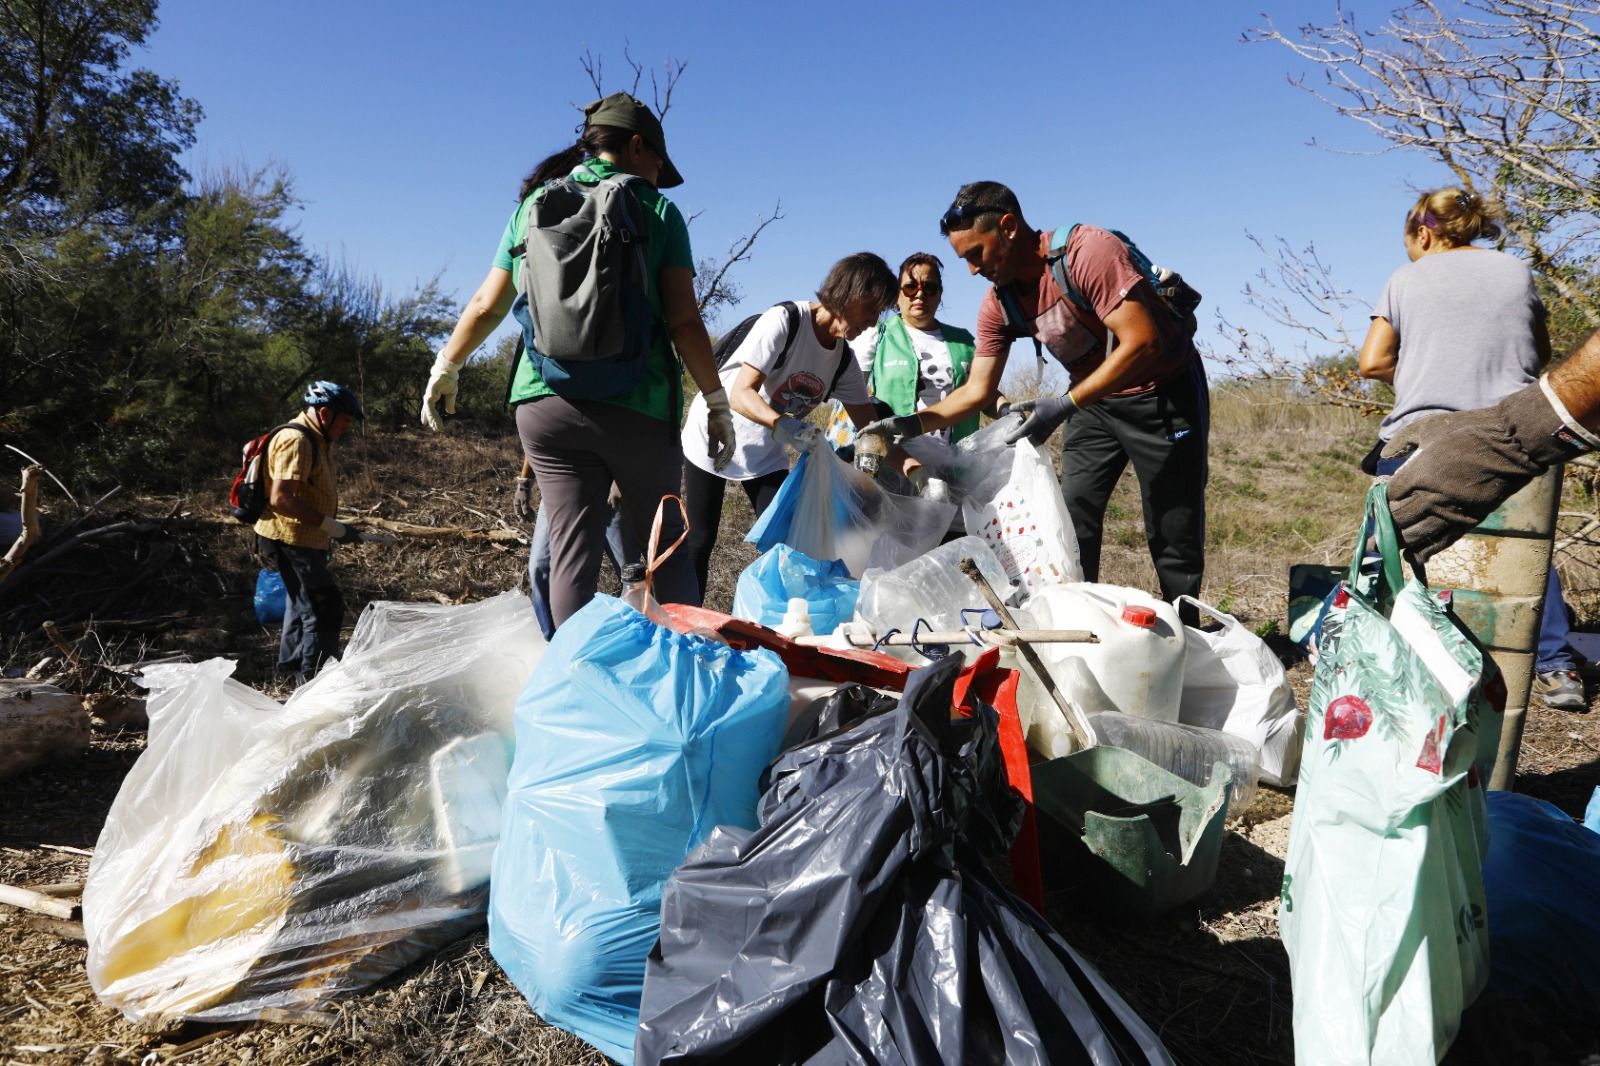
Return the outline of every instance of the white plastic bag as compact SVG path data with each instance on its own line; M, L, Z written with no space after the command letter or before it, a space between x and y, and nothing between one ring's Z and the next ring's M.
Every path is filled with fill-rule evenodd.
M1224 731L1250 741L1257 749L1262 782L1281 787L1293 786L1298 769L1301 749L1303 714L1298 710L1282 664L1263 641L1228 614L1189 596L1178 598L1223 624L1216 633L1185 626L1187 646L1179 718L1183 724Z
M984 451L990 473L980 476L974 471L961 505L966 532L988 541L1010 578L1031 594L1044 587L1083 581L1077 542L1056 475L1048 459L1024 438L1013 445L1008 467L1004 451Z
M251 1020L267 1008L311 1009L335 994L362 988L482 924L487 901L487 879L506 789L515 701L545 646L526 596L510 593L464 607L375 603L362 615L343 660L330 665L282 705L232 680L230 660L153 667L145 671L151 724L146 750L127 776L99 837L83 898L90 982L101 999L138 1022Z

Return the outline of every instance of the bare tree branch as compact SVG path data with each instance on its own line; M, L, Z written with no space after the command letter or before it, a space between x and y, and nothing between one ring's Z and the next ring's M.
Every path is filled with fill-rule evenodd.
M726 278L733 265L749 259L754 245L761 234L770 224L783 218L780 201L770 213L761 218L756 226L749 234L737 239L730 245L727 257L719 264L706 261L697 268L696 277L697 301L702 318L720 307L736 304L741 296L738 291Z
M1458 0L1447 7L1441 0L1414 0L1396 8L1376 30L1359 29L1354 14L1337 6L1332 25L1305 25L1291 35L1272 22L1246 32L1245 41L1278 43L1323 73L1320 87L1298 77L1291 82L1377 135L1391 147L1419 151L1443 163L1461 184L1492 196L1506 206L1510 241L1524 250L1534 270L1593 325L1600 325L1600 296L1593 281L1593 262L1600 249L1600 162L1600 6L1563 0Z

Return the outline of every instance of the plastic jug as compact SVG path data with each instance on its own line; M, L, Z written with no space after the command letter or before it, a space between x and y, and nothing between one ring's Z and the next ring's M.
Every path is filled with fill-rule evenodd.
M942 545L892 570L870 569L863 574L855 615L880 637L894 628L909 634L921 619L929 630L958 630L971 623L974 616L962 612L981 611L989 605L975 583L959 569L960 559L971 558L999 596L1005 597L1011 589L1005 572L988 543L968 535ZM907 647L886 645L882 650L906 660L921 663L927 660ZM964 655L970 663L983 649L975 644L953 646L950 650ZM1032 617L1025 612L1018 612L1018 623L1026 625Z
M1175 607L1137 589L1093 583L1043 587L1024 603L1039 628L1091 630L1099 639L1098 643L1041 644L1036 648L1059 685L1069 682L1061 669L1067 656L1080 657L1118 712L1168 722L1178 722L1187 641Z

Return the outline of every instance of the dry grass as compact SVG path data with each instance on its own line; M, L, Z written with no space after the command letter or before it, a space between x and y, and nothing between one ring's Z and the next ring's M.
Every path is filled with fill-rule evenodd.
M82 945L30 927L18 913L0 907L0 1047L15 1061L61 1065L173 1060L175 1046L220 1032L182 1057L182 1063L308 1063L451 1064L511 1060L545 1063L601 1063L599 1053L536 1017L490 957L481 932L365 993L340 1001L333 1026L188 1027L176 1033L146 1033L98 1003L84 981ZM1112 925L1081 909L1069 891L1050 895L1046 915L1156 1029L1181 1063L1197 1066L1293 1062L1288 964L1276 930L1276 901L1291 807L1288 795L1264 788L1225 841L1217 884L1195 904L1142 926ZM1373 438L1374 424L1342 409L1299 407L1268 391L1214 386L1206 598L1257 627L1283 623L1286 571L1292 561L1340 562L1348 550L1366 480L1354 465ZM106 579L119 593L116 618L183 616L147 635L126 628L100 634L115 662L172 652L237 657L240 678L270 690L276 630L256 624L249 611L255 573L244 530L216 520L176 530L168 563L134 586L116 579L137 569L146 546L112 543L73 561L77 582ZM509 499L518 461L515 440L371 433L340 449L347 510L428 525L513 526ZM142 732L98 734L92 751L0 783L0 881L22 885L81 878L87 860L41 847L46 844L91 848L121 778L143 747ZM339 554L336 566L352 614L371 599L472 599L521 583L527 550L517 545L406 540L391 550L367 546ZM1558 715L1534 709L1517 786L1577 813L1600 778L1600 715ZM1113 496L1103 576L1108 581L1154 588L1131 473ZM727 608L735 577L756 554L742 539L751 517L741 492L729 491L707 602ZM142 514L220 514L222 469L208 487L189 498L127 501ZM46 650L32 629L6 644L4 664L30 667ZM0 606L0 625L47 608L14 595ZM1290 673L1303 702L1310 670L1300 662Z

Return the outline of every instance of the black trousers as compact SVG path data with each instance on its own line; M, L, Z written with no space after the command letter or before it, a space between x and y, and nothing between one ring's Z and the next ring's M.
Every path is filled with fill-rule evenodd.
M693 564L702 592L706 589L711 557L718 535L727 480L713 473L706 472L692 463L685 463L685 507L690 527L685 547ZM780 470L753 479L735 482L743 488L755 514L758 518L770 504L786 478L788 471Z
M1139 485L1146 535L1163 597L1170 601L1181 595L1198 596L1204 572L1205 490L1208 475L1209 393L1203 367L1197 357L1180 375L1145 393L1105 399L1072 416L1063 437L1062 491L1075 529L1086 580L1098 581L1105 511L1112 491L1128 463L1132 463Z
M258 536L257 543L260 555L279 572L285 586L286 604L281 633L277 669L280 674L299 675L306 679L314 675L326 660L337 656L341 629L345 611L343 600L329 569L330 550L296 546Z

